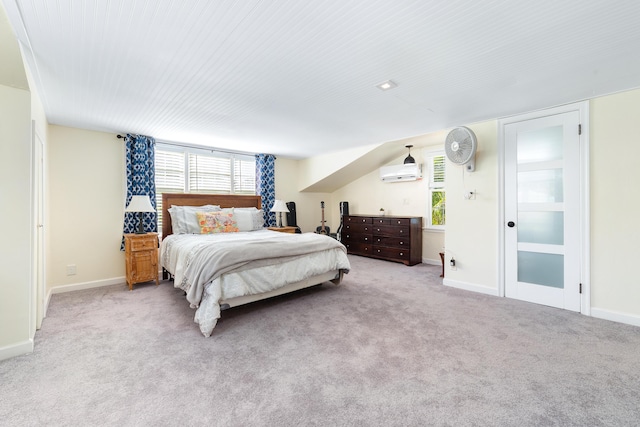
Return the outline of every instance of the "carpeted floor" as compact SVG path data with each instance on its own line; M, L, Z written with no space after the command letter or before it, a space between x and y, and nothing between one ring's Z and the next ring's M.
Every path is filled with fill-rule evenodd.
M0 362L0 426L13 426L383 426L640 426L640 328L596 319L561 310L444 287L439 276L440 266L420 265L414 267L352 256L352 270L339 287L329 284L227 311L209 339L201 335L183 295L169 283L137 285L132 293L124 285L53 295L42 329L36 333L35 353Z

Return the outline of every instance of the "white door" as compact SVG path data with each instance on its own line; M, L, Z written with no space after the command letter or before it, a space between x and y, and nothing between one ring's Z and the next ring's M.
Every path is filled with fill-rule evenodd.
M44 224L44 144L41 137L36 131L34 124L33 129L33 185L34 233L34 269L33 273L35 290L34 295L36 329L40 329L44 317L45 287L45 277Z
M579 110L504 124L504 236L505 296L513 298L579 312L581 308L581 278L580 226L581 222L580 199L580 138L579 134L580 116Z

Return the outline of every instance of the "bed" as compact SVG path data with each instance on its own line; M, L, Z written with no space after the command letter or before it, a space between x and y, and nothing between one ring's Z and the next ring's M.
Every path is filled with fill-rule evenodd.
M183 194L164 194L162 198L162 241L160 247L160 260L163 271L163 278L173 277L174 286L183 290L188 301L195 310L194 319L204 336L211 336L222 310L328 282L338 285L350 268L344 245L325 235L311 233L291 234L266 229L258 221L262 214L260 196ZM215 231L205 226L213 226ZM197 223L193 224L195 214Z

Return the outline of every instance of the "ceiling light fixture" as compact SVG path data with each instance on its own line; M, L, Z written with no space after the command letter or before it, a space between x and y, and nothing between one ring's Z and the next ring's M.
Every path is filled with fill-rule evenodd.
M411 156L410 151L410 149L414 146L412 145L407 145L404 147L408 148L409 152L408 156L404 159L404 164L413 164L415 163L415 159Z
M385 81L376 85L377 88L384 91L392 89L398 86L396 83L391 80L386 80L388 81Z

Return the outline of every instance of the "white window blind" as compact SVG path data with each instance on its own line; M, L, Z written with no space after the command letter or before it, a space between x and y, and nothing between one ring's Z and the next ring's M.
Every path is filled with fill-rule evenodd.
M231 194L232 190L231 169L231 162L229 158L219 157L215 157L211 155L197 154L189 153L189 184L188 191L194 193L204 193Z
M179 193L184 192L185 178L185 170L184 153L172 151L156 150L155 155L155 170L156 192L156 202L158 217L158 226L160 231L162 228L162 193Z
M234 171L234 178L233 182L234 186L233 191L236 194L255 195L256 182L255 181L255 159L248 160L238 159L234 159L233 167Z
M430 158L431 162L430 173L430 179L429 184L430 188L443 188L445 183L445 155L438 155Z
M446 221L446 195L445 191L446 175L446 162L444 154L440 152L435 152L427 156L429 169L429 180L428 193L429 206L427 227L434 229L444 229Z
M159 230L162 230L162 193L194 193L217 194L238 194L255 195L255 158L250 155L217 152L201 148L180 146L158 143L156 147L155 159L156 191Z

